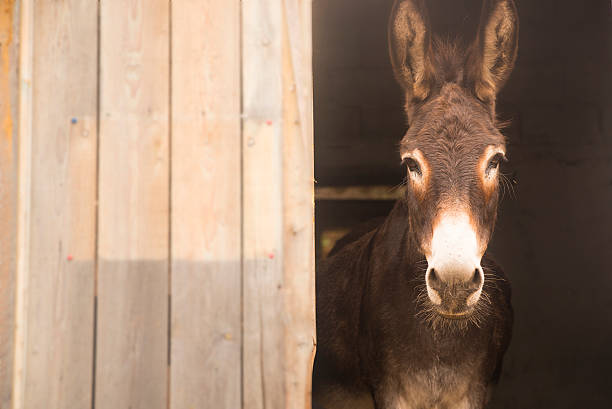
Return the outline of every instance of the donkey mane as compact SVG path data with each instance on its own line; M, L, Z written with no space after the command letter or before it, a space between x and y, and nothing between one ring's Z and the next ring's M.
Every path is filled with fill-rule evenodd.
M432 48L430 54L431 60L429 66L434 68L433 73L433 81L432 85L436 88L440 89L444 83L455 83L462 86L465 79L465 74L466 61L469 54L466 50L464 43L460 38L450 39L452 38L442 38L436 36L432 42Z

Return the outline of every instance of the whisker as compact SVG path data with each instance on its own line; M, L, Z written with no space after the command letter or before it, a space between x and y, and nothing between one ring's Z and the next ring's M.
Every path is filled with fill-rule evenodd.
M408 182L408 178L406 177L404 177L402 181L389 189L389 192L393 192L400 189L405 186L406 186Z
M508 281L502 277L491 274L486 274L485 272L485 281L487 280L492 281L496 281L503 282Z
M507 191L510 196L513 200L517 199L515 190L514 185L508 176L510 175L508 175L500 172L500 182L504 187L503 191Z

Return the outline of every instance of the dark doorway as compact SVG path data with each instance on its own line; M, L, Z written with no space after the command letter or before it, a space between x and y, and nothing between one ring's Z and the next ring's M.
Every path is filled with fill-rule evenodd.
M512 122L506 130L509 162L503 170L515 183L515 192L507 194L501 205L498 224L489 249L512 279L515 315L514 336L506 357L503 375L490 408L609 408L612 397L612 166L612 21L609 1L516 0L520 18L520 44L516 67L498 99L499 116ZM397 145L406 128L399 88L393 78L387 52L386 26L392 0L314 0L313 5L315 100L315 173L318 196L316 203L317 253L320 258L335 238L360 221L387 214L403 176ZM432 0L427 3L436 31L468 38L475 32L482 0Z

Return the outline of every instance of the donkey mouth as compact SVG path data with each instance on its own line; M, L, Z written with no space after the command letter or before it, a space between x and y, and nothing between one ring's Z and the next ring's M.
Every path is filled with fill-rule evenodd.
M440 309L436 309L437 314L444 318L449 319L456 320L460 320L469 318L472 314L474 310L475 309L471 308L466 310L458 312L452 312L444 311Z

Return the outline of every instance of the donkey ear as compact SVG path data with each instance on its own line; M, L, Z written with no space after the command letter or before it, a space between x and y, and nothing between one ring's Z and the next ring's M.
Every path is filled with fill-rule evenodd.
M404 89L407 95L407 105L414 101L424 100L429 95L430 89L427 79L428 75L426 71L427 67L426 61L429 44L429 35L427 31L427 19L425 14L422 0L395 0L389 22L388 34L390 57L396 79Z
M510 75L516 58L518 46L518 15L514 2L510 0L484 0L480 26L475 49L476 57L473 63L476 72L474 82L476 96L483 101L494 104L495 97Z

